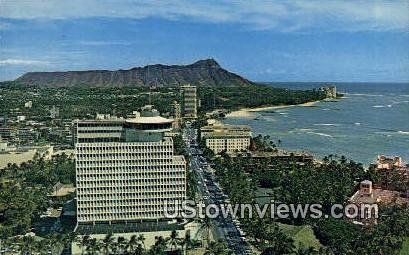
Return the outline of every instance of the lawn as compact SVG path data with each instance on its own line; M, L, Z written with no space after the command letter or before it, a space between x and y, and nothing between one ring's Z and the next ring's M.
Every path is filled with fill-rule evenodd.
M307 225L301 226L297 226L278 223L283 232L288 235L294 239L294 243L297 248L301 246L306 247L313 247L317 249L318 249L322 246L321 245L319 241L315 236L311 227L311 226Z
M403 243L402 248L400 252L400 255L405 255L409 254L409 237L405 239Z
M289 236L294 239L294 243L297 248L301 246L306 247L313 247L317 249L321 247L319 240L315 236L312 229L309 225L298 226L278 223L283 232ZM263 205L270 202L271 198L268 197L272 194L272 189L260 188L257 191L257 202L261 205Z

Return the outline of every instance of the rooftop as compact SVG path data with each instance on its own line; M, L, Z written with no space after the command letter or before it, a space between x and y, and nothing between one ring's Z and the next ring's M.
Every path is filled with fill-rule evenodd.
M201 130L208 131L251 131L251 127L247 125L230 125L216 124L214 125L210 125L202 127Z
M357 191L350 199L351 202L361 204L365 203L366 204L382 203L387 204L391 203L402 204L409 204L409 198L403 196L400 192L394 191L375 188L373 188L371 194L369 194L365 193L360 190Z
M143 117L142 116L138 117L129 119L126 120L127 123L140 124L158 124L171 123L173 120L165 118L160 116L148 117Z

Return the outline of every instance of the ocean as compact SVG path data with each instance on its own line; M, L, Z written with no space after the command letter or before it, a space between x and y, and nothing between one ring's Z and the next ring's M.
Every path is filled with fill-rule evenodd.
M397 83L330 83L336 86L338 92L344 93L344 97L340 99L331 101L321 101L311 107L298 106L250 113L250 115L237 117L226 117L224 122L230 124L243 124L252 126L253 135L261 134L270 136L276 143L281 140L280 148L296 151L307 151L320 158L330 154L343 155L348 158L362 163L366 166L375 160L378 154L393 155L400 155L405 162L409 163L409 84ZM320 87L322 83L275 83L267 85L295 89L310 89Z

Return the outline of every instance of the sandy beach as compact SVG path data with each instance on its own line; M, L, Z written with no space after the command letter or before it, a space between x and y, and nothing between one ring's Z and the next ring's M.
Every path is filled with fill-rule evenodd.
M270 106L251 108L243 108L239 110L230 112L231 113L226 114L226 117L247 117L252 116L252 112L268 111L269 110L281 109L286 108L299 106L297 107L309 107L313 106L320 101L311 101L313 102L302 103L304 104L290 105L286 105Z

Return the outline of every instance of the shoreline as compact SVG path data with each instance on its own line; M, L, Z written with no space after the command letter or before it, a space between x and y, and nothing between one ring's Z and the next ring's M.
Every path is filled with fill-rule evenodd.
M238 110L233 111L226 114L226 117L247 117L251 116L251 113L254 112L266 111L271 110L287 108L299 106L304 107L311 107L323 100L316 100L318 101L313 101L300 104L286 105L266 106L250 108L242 108Z

